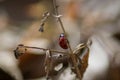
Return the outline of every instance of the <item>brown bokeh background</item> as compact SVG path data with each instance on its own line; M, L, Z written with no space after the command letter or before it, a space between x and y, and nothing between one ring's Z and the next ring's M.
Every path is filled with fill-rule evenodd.
M43 13L47 11L53 13L51 14L55 14L52 8L52 0L0 0L0 54L0 80L9 80L13 78L17 80L32 79L45 80L40 78L41 75L39 75L41 71L40 67L43 61L39 54L43 52L29 50L30 54L23 55L19 60L16 60L14 56L13 51L16 47L17 45L22 43L22 44L30 46L34 46L39 47L61 50L65 51L58 46L58 40L59 36L62 31L59 25L54 17L49 17L45 25L45 29L44 33L39 32L40 24L42 17ZM93 43L90 49L89 65L84 75L84 76L83 80L120 80L120 25L120 1L118 0L57 0L57 4L59 5L59 11L62 16L62 20L69 40L73 50L78 44L82 42L86 42L89 39L91 39ZM69 70L65 74L67 75L61 75L58 80L73 80L75 75L69 74Z

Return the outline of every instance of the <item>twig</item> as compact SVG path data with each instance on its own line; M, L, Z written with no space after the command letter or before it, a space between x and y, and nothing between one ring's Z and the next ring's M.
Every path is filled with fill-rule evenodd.
M42 18L39 31L42 32L44 32L44 26L46 21L50 15L50 13L49 12L45 12L42 17Z
M42 48L36 47L26 46L22 45L18 45L18 47L22 47L35 49L39 49L45 51L50 50L52 52L65 54L67 53L65 52L55 50Z
M67 41L67 45L69 49L70 53L70 56L71 58L76 71L78 78L81 80L82 78L80 71L77 65L76 57L73 53L72 49L69 43L69 40L67 38L66 32L63 25L62 21L60 17L58 17L58 22L59 22L64 34ZM56 0L53 0L53 5L56 17L57 16L59 15L58 8L57 10L58 6L56 4Z

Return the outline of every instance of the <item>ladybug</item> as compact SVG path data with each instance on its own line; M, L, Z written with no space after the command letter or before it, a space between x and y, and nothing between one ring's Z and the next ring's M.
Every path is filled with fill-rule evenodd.
M67 40L65 38L64 33L61 33L59 39L59 43L60 47L64 49L68 49L67 42Z

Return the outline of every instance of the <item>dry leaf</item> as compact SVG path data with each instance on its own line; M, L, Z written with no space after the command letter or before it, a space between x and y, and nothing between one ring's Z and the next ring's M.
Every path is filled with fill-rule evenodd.
M78 65L82 78L83 76L85 71L88 65L89 53L89 49L86 45L85 47L85 44L79 44L75 50L73 52L76 56L77 59L78 57ZM74 72L76 72L75 69Z

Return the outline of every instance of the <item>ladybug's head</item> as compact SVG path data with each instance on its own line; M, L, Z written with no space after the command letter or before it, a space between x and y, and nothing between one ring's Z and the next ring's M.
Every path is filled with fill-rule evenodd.
M61 32L60 37L64 37L64 33L62 33Z

